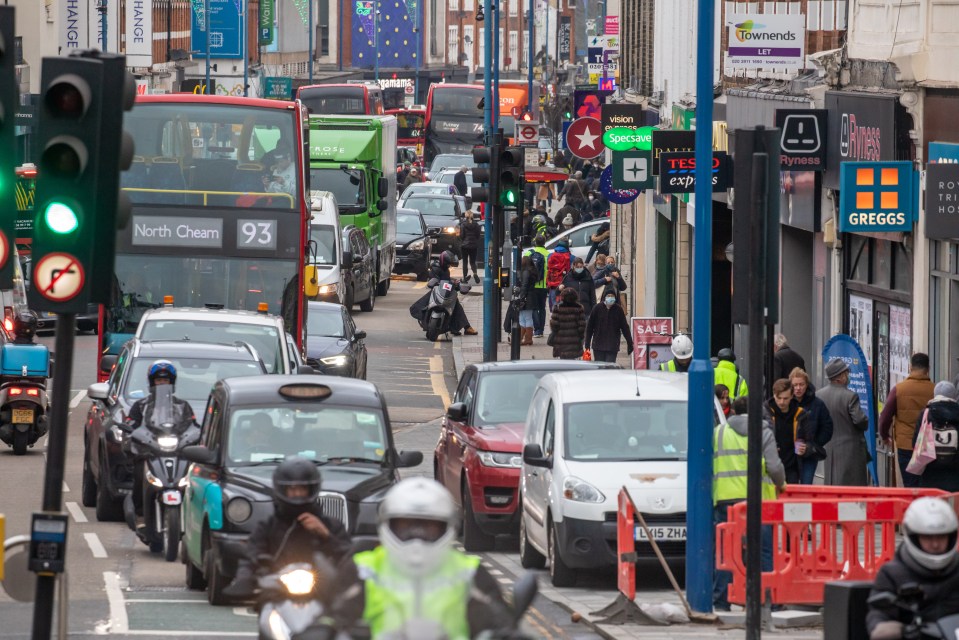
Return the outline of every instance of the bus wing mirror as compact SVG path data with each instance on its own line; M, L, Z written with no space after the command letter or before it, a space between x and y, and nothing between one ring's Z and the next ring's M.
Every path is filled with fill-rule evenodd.
M376 206L378 210L382 212L388 208L388 201L384 198L382 198L378 201Z
M389 183L387 177L380 177L378 180L378 198L387 198L389 191Z
M318 296L319 290L317 268L315 265L306 265L304 272L304 292L307 298L312 298Z

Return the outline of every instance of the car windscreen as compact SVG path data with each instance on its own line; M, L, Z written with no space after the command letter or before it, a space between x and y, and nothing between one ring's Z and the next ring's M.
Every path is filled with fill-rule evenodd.
M310 239L315 243L315 258L312 254L309 260L315 264L326 265L335 265L337 262L335 236L335 228L331 225L315 224L311 226Z
M430 166L429 171L430 174L447 169L455 168L456 169L464 165L471 166L476 165L471 155L451 154L441 154L436 156Z
M423 235L423 229L421 225L421 219L419 215L407 215L397 214L397 232L399 233L413 235Z
M607 400L603 401L571 403L565 406L565 459L581 461L683 460L687 459L687 403L681 401L634 400Z
M268 373L282 372L283 368L282 354L283 350L282 338L275 326L231 322L227 320L179 319L157 319L144 322L138 332L140 339L153 341L162 340L180 341L185 340L218 344L234 344L238 342L245 342L251 345L264 362Z
M442 198L413 196L404 201L404 207L417 210L425 216L429 215L436 216L446 216L454 219L456 213L454 200L451 198Z
M527 371L491 372L483 374L479 379L475 407L475 424L480 427L506 423L520 423L525 422L528 408L535 388L539 380L550 371L544 370Z
M195 414L202 414L209 394L215 383L224 378L260 375L264 373L260 363L250 360L220 360L201 357L189 358L163 357L174 365L177 373L175 392L176 397L189 402ZM121 392L128 401L133 402L149 395L148 374L149 368L158 359L153 357L140 357L133 360Z
M387 443L384 418L381 411L376 409L330 405L325 402L284 402L279 405L247 406L235 408L230 415L226 452L228 461L237 466L279 462L287 456L297 455L323 464L340 460L382 462L385 456Z
M335 307L327 309L319 309L311 306L308 311L307 330L307 336L340 337L344 337L343 317L339 307Z

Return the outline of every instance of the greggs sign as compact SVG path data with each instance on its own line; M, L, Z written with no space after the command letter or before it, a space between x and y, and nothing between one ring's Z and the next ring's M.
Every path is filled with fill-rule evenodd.
M911 231L918 209L918 175L910 161L892 162L846 162L841 165L841 193L839 230L845 232L880 232Z

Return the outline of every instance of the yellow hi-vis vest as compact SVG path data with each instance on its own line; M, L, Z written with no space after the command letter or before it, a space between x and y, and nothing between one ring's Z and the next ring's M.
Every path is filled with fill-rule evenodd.
M714 448L713 501L715 505L720 502L747 499L747 454L748 438L739 434L724 422L714 429ZM762 463L762 500L776 500L775 486L767 474L765 459Z

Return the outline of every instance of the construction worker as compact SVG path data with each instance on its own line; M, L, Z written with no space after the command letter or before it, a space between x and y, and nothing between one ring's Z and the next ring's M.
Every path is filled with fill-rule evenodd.
M670 360L659 365L660 370L664 371L679 372L688 372L693 353L693 344L690 338L684 334L679 334L673 338L670 348L674 357Z
M717 353L718 362L714 371L714 384L724 384L730 390L730 398L734 400L740 396L744 396L748 394L748 388L745 379L739 374L735 364L736 360L736 356L730 348L723 348Z
M726 423L722 423L714 428L713 496L715 523L726 522L728 509L747 498L748 400L747 396L741 396L732 403L733 414ZM762 432L763 457L762 472L762 500L774 500L786 484L785 468L779 457L774 433L770 424L764 420ZM729 611L728 587L732 580L731 572L717 570L714 574L713 599L714 610ZM772 571L772 528L767 526L762 529L762 571Z

